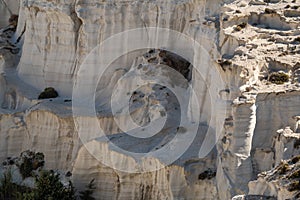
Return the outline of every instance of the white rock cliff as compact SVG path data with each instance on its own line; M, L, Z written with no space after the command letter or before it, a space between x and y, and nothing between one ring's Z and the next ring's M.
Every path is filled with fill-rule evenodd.
M297 199L298 192L290 189L291 185L283 184L297 169L298 163L289 159L299 155L300 109L300 0L271 1L255 0L159 0L155 1L121 0L112 1L104 0L9 1L2 0L0 6L5 20L0 21L0 46L1 64L0 87L0 159L18 155L27 149L45 153L46 168L73 172L71 179L79 191L94 178L96 189L94 195L96 199L228 199L292 198ZM151 40L154 27L169 29L183 34L188 38L186 43L180 43L184 37L178 36L157 37L156 43ZM59 94L58 98L38 99L39 94L47 87L53 87ZM144 32L134 35L131 31L125 40L118 40L116 34L144 27ZM102 50L95 48L109 40L118 45L107 45L104 50L105 58L97 55ZM155 46L117 54L124 50L144 43ZM11 14L8 9L19 15L17 24L5 23ZM282 167L284 160L288 160L290 174L276 174ZM117 56L114 61L106 67L101 61ZM95 83L95 96L91 95L89 90ZM132 121L142 127L138 129L132 128ZM96 70L104 71L100 80ZM138 155L148 153L144 158ZM153 132L158 134L148 135Z

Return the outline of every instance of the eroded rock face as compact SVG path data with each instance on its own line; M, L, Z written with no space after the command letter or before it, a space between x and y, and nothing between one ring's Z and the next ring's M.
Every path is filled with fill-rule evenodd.
M19 1L17 0L1 0L0 5L1 18L0 21L0 28L2 28L8 25L9 25L9 17L10 19L11 15L18 14L19 12Z
M258 174L279 165L282 159L288 159L298 154L300 122L299 67L299 2L295 1L211 1L118 1L114 2L102 1L30 1L21 1L18 24L1 30L0 43L0 53L3 58L3 73L0 78L0 158L17 155L27 149L45 153L46 168L72 171L74 184L80 190L95 177L96 189L95 198L100 199L229 199L236 195L235 199L272 198L294 197L296 194L274 182L269 182L269 176L281 182L282 176L273 176L278 167L264 177ZM123 55L114 61L105 72L96 89L95 102L96 116L90 116L80 112L73 116L72 99L73 86L81 77L85 69L81 66L92 49L111 36L126 30L144 27L149 28L155 26L171 29L183 33L200 44L204 51L192 50L192 57L204 66L201 74L192 63L193 59L185 60L166 49L143 49ZM196 113L200 113L196 135L186 152L178 159L164 167L168 154L156 155L141 161L113 147L111 143L131 152L150 152L165 147L178 134L177 142L184 141L192 136L192 127L179 125L180 116L191 120ZM165 126L155 137L142 140L133 136L143 136L143 130L128 136L124 130L130 129L129 118L146 129L148 124L167 115ZM129 113L116 120L110 103L121 102L124 98L123 93L128 95ZM59 98L38 100L38 96L45 87L52 87L59 92ZM198 92L197 99L200 103L200 110L192 110L194 103L188 83ZM154 83L138 87L133 79L143 80L150 77ZM180 90L185 103L181 104L172 92L172 87ZM213 141L217 138L217 146L208 145L205 151L200 147L208 141ZM97 79L92 71L87 73L86 84ZM107 55L113 55L118 47L112 46L106 49ZM286 75L284 81L271 77L274 73ZM127 108L121 104L115 111L122 113ZM106 134L102 136L96 131L98 124ZM214 99L224 103L222 108L216 106ZM127 46L130 41L123 40L119 46ZM178 112L177 107L186 107L185 112ZM294 164L289 167L293 173L298 165ZM169 83L170 88L155 83ZM156 170L143 173L146 167ZM13 53L12 47L23 52ZM98 57L90 62L96 65Z
M58 92L63 95L68 96L72 95L73 81L78 69L88 53L95 47L107 38L123 31L136 28L149 27L156 27L167 28L188 34L189 36L198 40L210 49L215 39L217 30L212 27L201 26L206 15L214 15L220 6L221 2L217 1L211 1L207 3L201 1L196 3L187 0L183 1L159 1L155 2L149 1L142 2L133 0L131 1L119 1L115 3L109 2L87 1L23 1L20 13L21 25L26 24L27 30L25 34L26 39L24 43L24 49L30 49L30 51L24 51L21 58L18 68L18 72L22 79L41 90L51 83L53 87L58 88ZM133 57L125 56L122 61L123 68L131 66ZM114 54L114 48L105 50ZM204 42L203 36L210 38ZM126 45L127 41L123 41L122 45ZM201 33L197 32L199 28Z
M208 159L194 162L186 165L186 170L179 166L173 165L154 172L142 173L126 173L118 171L100 164L84 147L79 152L74 167L73 174L76 174L73 180L79 184L75 185L79 188L83 187L85 183L90 181L90 176L87 176L86 171L86 167L89 166L89 170L96 178L96 187L98 188L95 195L102 199L108 198L119 199L170 199L178 199L182 198L187 199L192 199L196 197L199 199L218 199L218 195L216 185L216 181L215 177L200 179L199 180L197 175L201 173L206 169L214 166L211 159ZM105 155L107 159L113 159L123 165L128 165L129 168L138 164L131 160L131 163L124 163L128 160L124 155L108 151L108 154ZM107 145L102 143L92 142L86 145L93 145L94 148L104 148L97 145ZM151 163L158 166L160 165L159 160L153 159ZM189 175L188 171L193 174Z
M260 195L264 196L275 197L280 200L287 199L298 199L300 194L299 193L299 155L290 159L282 162L272 170L262 173L258 175L258 179L253 181L249 182L249 195Z

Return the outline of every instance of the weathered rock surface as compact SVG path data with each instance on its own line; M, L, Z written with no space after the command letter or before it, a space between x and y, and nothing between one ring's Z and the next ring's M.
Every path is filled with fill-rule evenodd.
M268 197L272 197L280 200L289 199L299 199L299 155L290 159L282 162L272 170L262 173L258 175L258 179L254 181L250 181L248 185L249 187L249 196L254 195Z
M9 19L12 14L18 14L19 12L19 1L17 0L1 0L0 3L0 11L1 15L0 24L0 28L2 28L8 25L10 24L8 23Z
M289 174L277 174L281 162L299 154L300 108L300 44L300 4L299 0L273 1L267 2L260 0L202 1L180 0L160 1L80 1L50 1L46 0L36 1L20 1L19 22L15 30L9 32L10 26L0 30L0 52L3 72L0 76L0 158L14 156L27 149L45 153L46 168L72 171L72 178L77 188L81 189L94 178L97 189L95 195L98 199L227 199L242 199L295 198L296 192L289 191ZM73 117L73 86L84 71L81 65L92 49L111 36L126 30L152 26L171 29L185 34L201 44L203 51L192 50L203 66L202 77L187 60L183 61L168 51L144 49L124 55L113 62L101 80L95 97L97 116L92 117L84 114ZM147 152L164 147L177 133L179 142L192 137L192 127L180 127L179 116L194 116L194 112L201 113L199 129L190 147L177 161L161 169L168 155L155 156L140 162L133 157L113 147L108 141L130 152ZM127 135L123 130L130 127L128 117L139 125L144 126L164 116L168 116L165 126L155 137L142 140ZM117 121L110 106L111 102L120 102L128 91L130 116L121 116ZM188 109L187 113L180 113L174 108L194 105L188 83L199 93L200 111ZM156 82L163 81L170 84L172 88L165 88L155 84L143 86L131 93L135 87L134 78L144 80L145 74ZM207 135L217 138L217 147L207 147L208 154L202 157L199 153ZM38 100L38 95L47 87L52 87L59 92L59 98ZM171 90L179 87L185 103L180 106ZM97 80L92 70L84 84ZM298 163L288 165L289 172L297 172ZM107 55L113 55L117 47L113 46L106 49ZM96 130L99 124L106 135L99 136ZM160 170L143 173L144 166ZM215 98L223 103L222 109L216 106ZM124 40L119 46L127 46L131 41ZM129 173L118 169L129 169L138 173ZM122 86L116 93L112 92L118 84ZM126 109L121 105L116 110L122 112ZM176 71L163 71L169 66ZM99 157L92 156L91 152L100 153ZM79 135L85 133L83 143ZM105 160L109 167L98 160ZM268 170L266 175L257 175ZM92 62L97 63L97 58Z

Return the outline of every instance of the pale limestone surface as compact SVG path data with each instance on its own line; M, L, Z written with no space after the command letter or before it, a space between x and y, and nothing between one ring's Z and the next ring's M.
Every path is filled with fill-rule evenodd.
M284 160L300 153L294 145L299 137L300 96L299 91L300 41L299 23L300 14L299 1L272 1L268 3L259 0L227 1L193 1L189 0L153 1L57 1L21 1L20 18L16 33L9 41L15 42L26 26L25 34L17 48L23 51L13 56L6 51L0 53L4 59L0 90L1 115L0 120L0 158L17 155L27 149L44 152L47 168L73 171L72 178L77 188L81 189L94 177L97 188L95 196L99 199L230 199L236 195L235 199L258 198L262 195L278 197L293 197L294 193L288 192L286 188L258 176L258 174L271 169ZM104 137L93 138L98 122L111 140L129 150L136 151L159 148L165 144L174 133L185 131L185 127L178 129L178 113L172 111L175 100L166 96L167 90L148 86L141 88L139 92L146 95L131 98L132 116L139 125L147 124L151 120L159 119L161 112L165 111L172 116L167 126L157 138L143 143L127 138L115 121L107 105L110 103L111 90L123 75L122 90L129 91L135 86L129 81L143 72L137 67L142 63L148 70L154 67L160 70L164 65L149 62L145 57L147 49L122 56L111 65L97 90L96 98L98 117L80 116L72 117L72 102L65 102L72 97L73 82L80 78L81 66L89 52L102 41L115 34L130 29L152 26L169 28L186 34L200 43L206 51L193 51L204 64L205 77L200 77L193 68L191 84L201 94L198 98L202 104L199 133L188 151L177 161L171 165L154 172L142 173L126 173L105 166L92 156L90 152L102 152L101 157L117 168L140 169L144 166L157 168L164 164L164 158L158 156L140 163L110 146ZM205 136L204 131L211 128L217 130L218 143L205 158L201 158L198 153ZM155 80L170 82L182 90L186 90L185 81L175 75L160 72L154 72L153 77L165 74L163 78ZM47 86L53 86L60 94L59 98L51 100L37 100L38 94ZM282 71L290 75L289 82L278 85L269 82L270 73ZM199 175L208 170L216 171L216 176L202 180ZM85 137L90 139L84 147L78 136L81 130L89 134ZM216 102L211 101L210 96L224 102L222 109L211 107ZM191 100L191 93L185 91L183 96L190 107L196 103ZM94 72L88 72L89 78L84 84L88 85L95 80ZM124 126L128 125L126 116L119 121ZM116 47L110 47L105 50L112 55ZM181 115L193 116L193 110L189 110ZM5 39L0 48L11 46ZM204 81L211 90L209 94L203 86ZM190 136L191 131L187 128L184 139ZM114 100L121 101L123 96L117 95ZM224 85L216 78L220 77L224 80ZM130 45L126 40L120 46ZM158 55L149 55L158 60ZM207 122L212 118L212 124Z

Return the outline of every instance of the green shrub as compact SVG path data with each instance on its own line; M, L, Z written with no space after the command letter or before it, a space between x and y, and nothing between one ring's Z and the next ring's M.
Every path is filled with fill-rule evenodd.
M12 176L10 172L4 174L4 178L1 180L0 187L0 199L7 200L13 199L20 200L33 200L32 198L30 199L26 198L25 199L23 194L29 193L31 190L32 189L24 186L20 186L12 182Z
M20 172L23 178L24 179L31 176L32 175L31 173L33 169L32 162L33 161L29 158L27 158L25 157L22 164L21 164L19 168L20 170Z
M271 83L278 84L282 84L289 81L289 75L283 72L274 72L269 76L269 80Z
M71 181L68 186L65 186L60 182L59 175L54 173L53 171L42 171L39 177L36 178L36 188L34 189L18 185L12 182L11 178L11 174L5 174L3 179L1 180L0 195L0 199L7 200L59 200L76 200L75 190Z
M39 152L37 153L36 153L29 151L24 151L26 152L22 152L20 157L21 157L22 160L20 166L19 165L20 172L23 178L24 179L28 177L32 176L32 171L44 166L44 154Z
M54 88L50 87L46 88L45 88L43 92L39 95L38 99L43 99L54 98L58 97L58 93Z
M8 199L12 198L12 194L15 189L15 185L11 182L11 175L10 173L6 173L5 175L4 173L4 177L1 181L0 194L0 199Z
M79 199L84 200L92 200L96 199L92 196L95 190L94 179L87 185L84 191L79 192L79 195L75 195L76 193L75 188L70 180L69 183L66 187L60 180L59 175L52 170L48 171L46 170L42 170L35 180L35 188L31 188L23 186L18 185L12 182L12 177L11 173L4 174L4 178L0 180L0 200L64 200L75 200ZM34 168L44 165L44 153L36 153L29 151L25 151L21 153L20 160L20 166L16 165L20 168L22 168L21 172L23 177L28 177L33 174L31 173ZM68 172L69 176L72 173Z
M42 200L47 200L51 199L56 200L56 199L65 200L70 200L75 199L75 191L73 186L71 182L70 182L68 187L65 187L61 182L59 178L59 175L54 173L53 171L42 171L40 175L36 180L36 189L33 196L37 199Z

